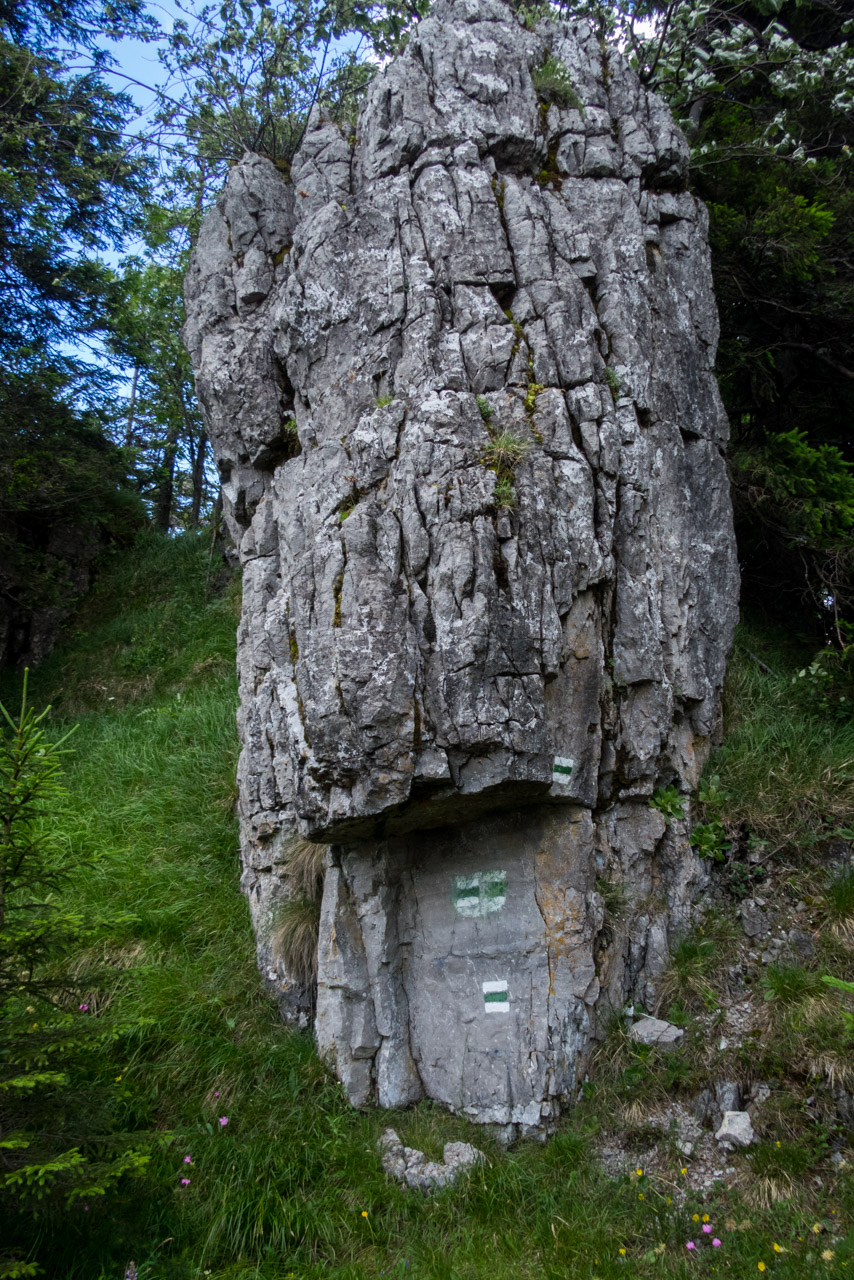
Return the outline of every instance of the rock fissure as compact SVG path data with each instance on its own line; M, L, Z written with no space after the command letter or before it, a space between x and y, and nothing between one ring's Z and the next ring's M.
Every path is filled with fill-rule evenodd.
M264 971L288 1017L305 1018L312 1002L265 943L265 920L289 888L283 851L296 834L335 845L324 873L315 1033L354 1101L400 1106L425 1095L512 1134L546 1130L577 1088L601 1009L652 999L670 939L686 926L704 874L688 843L689 819L665 821L648 803L656 789L673 783L688 800L720 723L720 691L736 613L737 575L724 451L727 430L713 371L717 332L703 208L686 192L687 146L663 106L583 23L523 26L506 0L438 0L403 52L376 75L352 138L313 115L288 179L261 157L245 156L205 223L188 273L186 338L223 483L224 512L244 562L239 781L244 871ZM539 103L530 72L552 56L567 70L566 105ZM625 927L608 925L594 885L605 874L623 886Z

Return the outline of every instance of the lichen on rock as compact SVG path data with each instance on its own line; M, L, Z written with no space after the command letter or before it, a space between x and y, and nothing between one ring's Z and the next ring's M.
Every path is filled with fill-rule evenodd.
M574 1092L600 1010L632 997L649 1003L673 933L685 927L704 872L686 842L691 794L719 725L721 687L736 616L737 570L723 449L728 431L713 372L718 335L703 207L686 189L687 146L665 107L585 25L544 21L528 31L505 0L438 0L399 56L376 75L352 138L315 113L286 182L267 159L246 155L204 224L187 279L187 343L222 478L226 516L244 566L244 604L239 639L241 757L239 775L244 880L259 933L259 957L290 1016L308 1016L307 996L268 951L265 922L288 887L287 852L296 834L328 845L318 956L316 1035L355 1101L395 1106L428 1095L483 1122L540 1132ZM679 817L649 806L653 792L672 785L686 798Z

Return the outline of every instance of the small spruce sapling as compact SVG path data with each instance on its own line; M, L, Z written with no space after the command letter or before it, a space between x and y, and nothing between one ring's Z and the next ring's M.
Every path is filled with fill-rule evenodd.
M105 922L90 923L68 905L61 892L70 876L57 837L58 817L65 793L60 777L71 731L52 742L44 726L50 707L38 714L27 703L27 676L25 672L21 710L16 718L0 703L0 900L0 1217L5 1223L0 1248L0 1275L26 1274L22 1257L31 1252L32 1224L37 1217L48 1237L79 1202L108 1195L121 1180L146 1174L153 1134L122 1134L116 1098L99 1083L99 1077L115 1078L114 1044L130 1028L97 1016L97 974L82 975L81 956L100 935ZM123 928L136 918L117 914L108 923Z

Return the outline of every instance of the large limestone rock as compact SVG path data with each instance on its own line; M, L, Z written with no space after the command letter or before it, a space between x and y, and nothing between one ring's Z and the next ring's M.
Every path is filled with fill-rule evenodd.
M659 788L693 789L718 725L720 691L736 614L737 572L723 452L727 428L713 374L717 334L703 207L686 191L687 145L663 106L584 25L527 28L503 0L438 0L401 55L378 75L353 132L314 117L287 182L265 158L245 156L204 225L187 279L187 338L245 577L240 652L242 754L239 775L245 885L255 917L262 966L290 1016L308 1015L309 1000L270 945L269 918L288 889L287 855L296 834L329 845L320 931L315 1034L356 1102L405 1103L427 1094L484 1122L540 1131L575 1090L599 1011L630 998L650 1001L674 931L685 927L703 872L687 845L688 800L668 818L649 801ZM540 101L532 74L551 57L567 69L560 104Z

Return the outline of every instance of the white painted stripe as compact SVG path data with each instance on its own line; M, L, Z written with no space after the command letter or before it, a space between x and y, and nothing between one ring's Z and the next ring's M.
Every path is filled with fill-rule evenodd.
M557 756L554 759L552 777L553 784L566 786L570 783L575 764L573 758Z
M486 981L482 983L482 990L484 994L499 992L506 992L508 989L508 984L506 980L501 981Z

